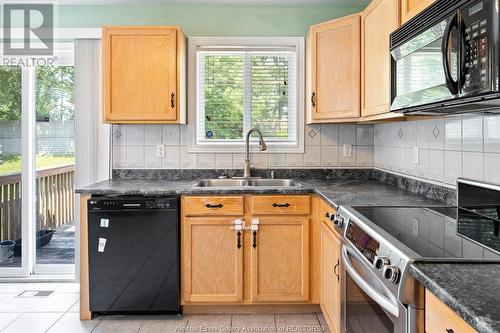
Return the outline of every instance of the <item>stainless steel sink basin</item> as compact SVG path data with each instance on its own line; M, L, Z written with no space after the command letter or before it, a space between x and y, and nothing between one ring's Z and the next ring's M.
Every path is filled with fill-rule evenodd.
M223 187L221 188L236 187L284 187L288 188L293 187L302 187L302 184L291 179L230 179L206 179L196 182L192 187L199 188L204 188Z

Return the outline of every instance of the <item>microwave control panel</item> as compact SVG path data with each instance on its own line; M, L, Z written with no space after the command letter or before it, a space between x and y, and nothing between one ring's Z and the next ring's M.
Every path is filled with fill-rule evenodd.
M478 1L463 10L463 21L464 27L462 30L464 33L464 53L465 71L462 94L467 95L471 93L477 93L483 90L489 90L490 84L490 74L489 65L490 61L489 46L489 22L487 14L487 3L484 1Z

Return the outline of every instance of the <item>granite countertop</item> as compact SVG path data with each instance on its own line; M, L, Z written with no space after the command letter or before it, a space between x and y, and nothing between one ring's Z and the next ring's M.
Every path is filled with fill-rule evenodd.
M421 283L480 333L485 333L500 332L500 264L474 263L413 263L410 267L410 273Z
M405 191L389 185L382 184L375 180L306 179L297 179L303 186L299 188L246 187L242 188L193 188L194 181L189 180L185 181L179 180L174 181L162 180L116 179L97 183L84 187L76 189L76 193L83 193L95 195L108 195L125 194L156 195L190 194L194 195L213 194L311 194L316 193L327 201L333 206L350 205L442 205L442 203Z

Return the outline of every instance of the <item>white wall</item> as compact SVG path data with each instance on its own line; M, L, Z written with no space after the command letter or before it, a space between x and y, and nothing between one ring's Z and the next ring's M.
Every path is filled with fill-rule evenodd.
M463 115L436 119L379 124L375 125L374 134L374 167L435 181L454 186L458 176L476 180L496 183L500 183L500 115ZM414 147L418 147L419 160L417 164L413 163L413 153Z
M114 125L112 130L113 136L113 168L141 168L186 169L243 168L244 152L238 154L210 153L188 154L188 147L189 141L188 127L183 125ZM305 154L284 154L274 153L270 150L264 153L256 153L251 156L252 166L259 168L324 168L347 167L373 167L373 125L314 125L305 127ZM352 158L344 158L342 152L342 144L353 144ZM166 148L166 158L156 158L156 144L164 144Z

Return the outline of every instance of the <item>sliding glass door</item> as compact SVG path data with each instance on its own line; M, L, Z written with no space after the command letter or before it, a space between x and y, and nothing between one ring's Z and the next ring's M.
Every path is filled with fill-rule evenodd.
M0 66L0 232L2 242L0 246L0 277L12 276L27 277L35 274L58 275L56 274L73 275L75 270L74 195L74 163L75 149L74 96L73 47L68 45L62 51L55 66L45 67L9 68Z

